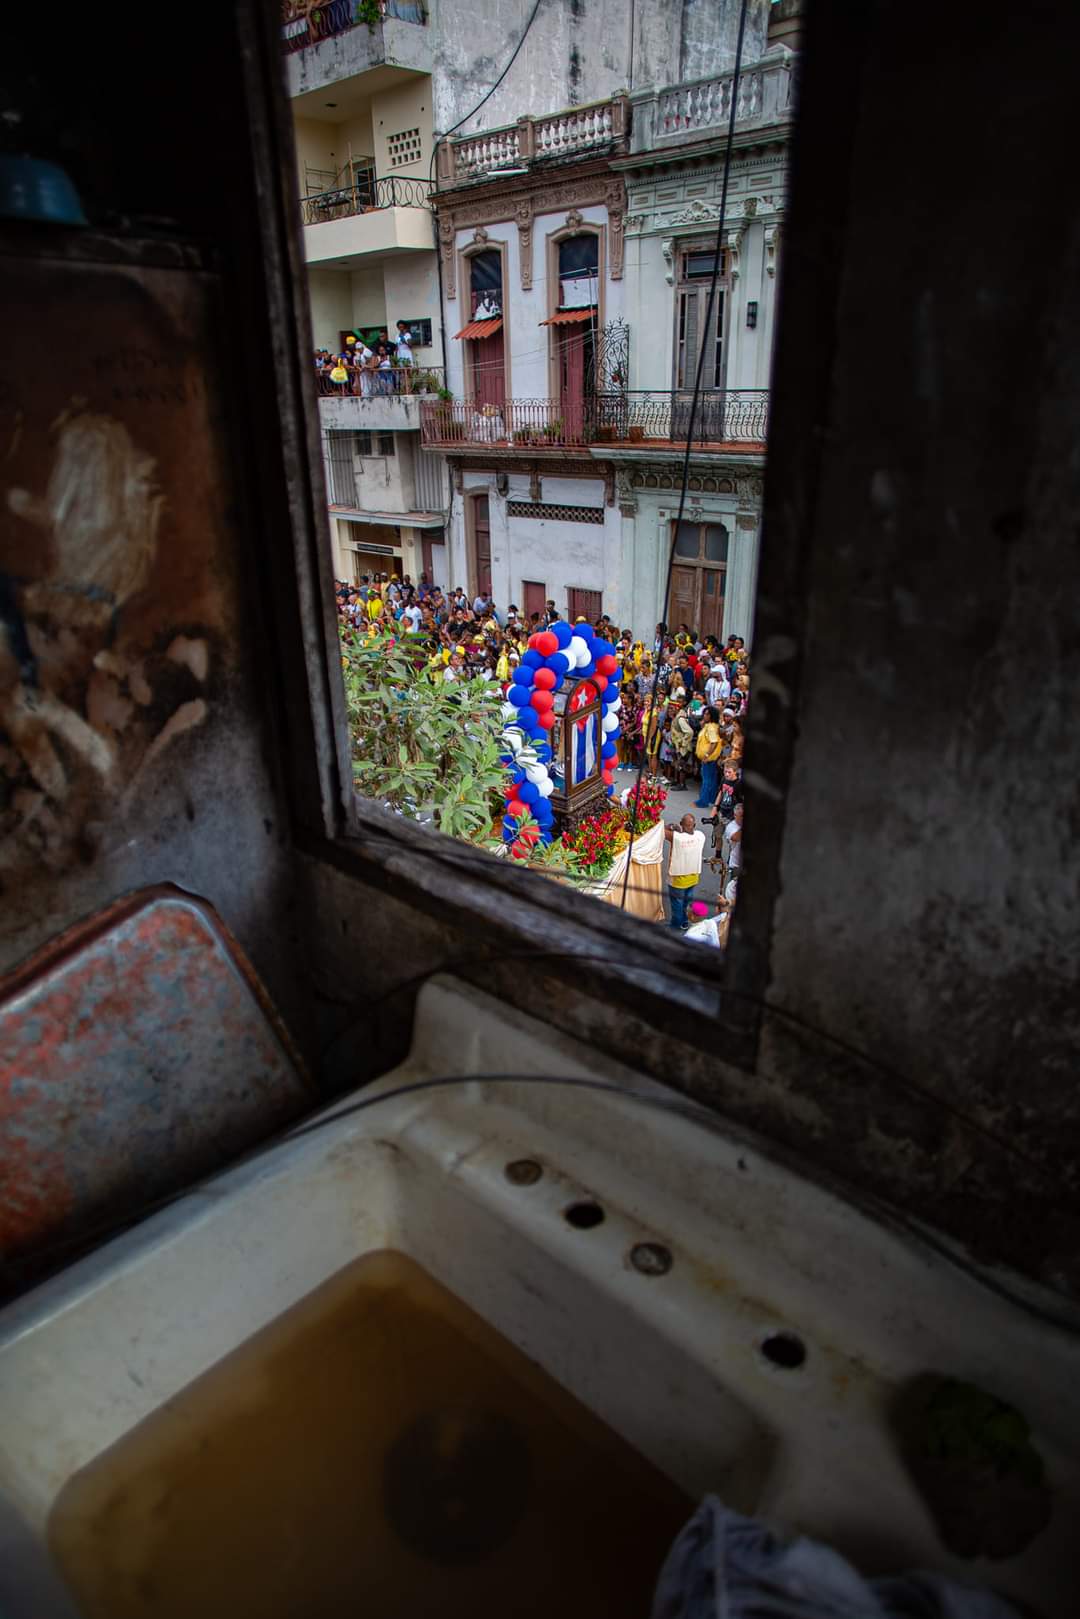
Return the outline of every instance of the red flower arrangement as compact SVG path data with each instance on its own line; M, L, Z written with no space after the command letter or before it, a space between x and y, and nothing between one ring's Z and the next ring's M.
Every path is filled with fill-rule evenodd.
M624 810L624 823L627 830L636 836L651 828L661 819L668 795L666 791L654 777L644 776L627 794Z
M585 875L600 877L608 871L625 839L624 818L620 807L610 806L596 815L583 819L574 830L563 834L562 845L576 857L576 863Z

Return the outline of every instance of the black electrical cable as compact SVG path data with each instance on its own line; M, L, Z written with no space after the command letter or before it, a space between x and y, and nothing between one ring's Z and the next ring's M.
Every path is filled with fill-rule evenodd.
M439 145L476 114L487 102L507 76L522 48L544 0L536 0L524 29L511 55L502 70L482 98L467 113L448 129L433 137L431 158L429 166L429 184L433 180L435 163Z
M706 355L709 348L708 335L712 328L722 259L727 201L731 166L748 0L741 0L730 100L727 142L723 167L714 263L686 430L686 443L683 462L678 510L669 550L664 589L660 605L660 623L656 633L653 684L644 720L642 757L633 791L636 797L641 785L648 756L650 729L659 694L660 657L666 630L675 553L687 498L692 443L701 390ZM625 906L635 833L632 828L628 845L621 906Z

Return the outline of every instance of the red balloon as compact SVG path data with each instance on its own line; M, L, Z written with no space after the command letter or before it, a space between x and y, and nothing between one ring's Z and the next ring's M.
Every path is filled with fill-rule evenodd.
M557 678L554 671L545 667L536 669L533 682L534 688L542 690L552 690L555 686Z
M538 643L540 636L543 632L534 632L528 639L528 647L534 649L539 650L537 643Z
M601 694L606 690L608 682L606 677L602 674L596 674L591 678L591 682Z
M551 630L539 632L535 640L536 650L546 657L554 655L559 649L558 638Z
M526 845L533 846L539 841L540 833L538 827L533 826L522 829L518 834L517 841Z
M508 800L513 799L516 795L519 783L510 783L503 787L502 792L504 798Z
M510 800L507 806L507 815L513 819L521 819L527 812L527 806L521 801L515 798Z
M529 702L538 715L553 709L554 699L551 691L539 690L534 692Z
M616 657L610 653L601 657L596 664L596 669L597 673L607 676L615 673L618 668L618 661Z
M549 730L553 728L556 723L556 717L552 709L538 714L538 722L540 727L545 730Z
M511 845L511 854L513 858L520 860L529 858L531 851L530 846L518 840Z

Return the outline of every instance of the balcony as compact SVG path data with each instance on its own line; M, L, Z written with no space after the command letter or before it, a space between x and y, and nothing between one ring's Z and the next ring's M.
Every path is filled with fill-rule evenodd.
M740 72L737 90L733 74L722 74L665 88L634 92L630 98L633 110L630 153L651 153L726 135L735 95L735 133L788 122L793 118L793 86L794 54L785 46L774 46L766 55Z
M422 402L433 396L444 381L443 369L415 366L373 372L353 370L348 381L340 384L332 383L326 373L317 377L320 420L324 430L385 432L420 431Z
M441 190L496 176L501 169L517 169L582 155L626 152L629 123L629 105L626 97L618 96L598 102L565 110L543 117L522 117L517 123L440 143L438 151L438 185Z
M397 177L378 179L363 175L361 180L301 199L305 256L308 264L331 263L343 268L355 259L372 259L403 251L434 251L434 241L429 204L429 183L425 180Z
M625 451L670 450L686 446L691 394L680 392L635 392L604 396L572 408L553 400L508 400L502 407L464 402L426 402L421 406L422 442L427 447L448 451L474 448L564 452L571 450L603 454L605 447ZM745 455L764 454L769 406L769 390L730 390L704 393L699 400L691 443L705 452Z
M282 0L282 48L286 56L288 91L292 98L382 66L391 66L429 75L432 71L434 55L432 31L426 27L427 15L422 0L379 0L379 20L371 25L361 17L362 0Z

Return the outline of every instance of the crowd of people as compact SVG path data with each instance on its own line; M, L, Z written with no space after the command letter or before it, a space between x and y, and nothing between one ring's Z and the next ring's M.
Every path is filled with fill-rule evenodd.
M622 676L617 768L626 773L647 772L678 791L698 784L694 806L703 825L711 829L711 855L706 856L707 836L694 828L689 813L674 834L672 857L677 865L697 868L668 879L672 927L692 930L692 896L706 861L720 878L717 911L725 921L734 906L742 860L744 726L750 699L749 659L743 638L731 634L724 645L714 636L699 637L684 623L670 633L659 624L649 645L602 614L592 627L597 635L614 644ZM451 681L482 676L508 690L531 636L562 616L551 599L542 611L526 616L514 604L502 610L483 592L470 599L462 588L444 592L422 576L419 582L383 573L364 577L356 584L337 585L337 610L343 633L364 636L392 628L413 648L417 667L433 680Z
M399 321L393 338L384 328L370 345L361 337L349 333L342 353L318 348L313 355L319 391L328 394L353 394L367 397L381 393L412 392L421 379L428 379L428 372L416 367L413 354L413 333L405 322Z

